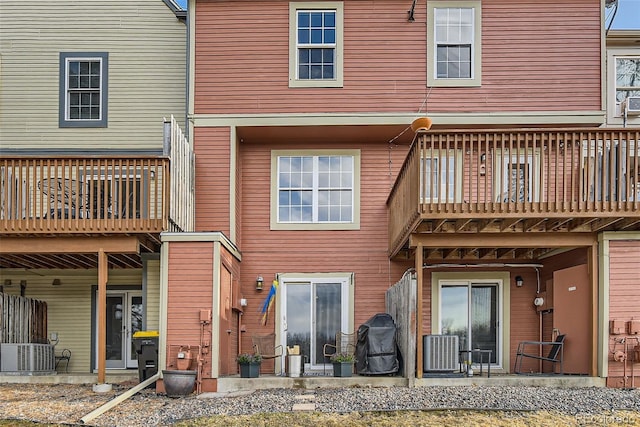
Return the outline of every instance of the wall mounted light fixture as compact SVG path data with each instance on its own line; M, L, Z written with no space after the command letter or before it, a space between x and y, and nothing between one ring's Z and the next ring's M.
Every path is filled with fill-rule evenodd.
M522 287L524 283L523 278L520 276L516 276L515 279L515 283L517 287Z
M61 284L61 280L58 278L54 278L52 282L52 286L60 286Z
M258 276L256 279L256 290L262 290L263 288L263 283L264 281L262 276Z

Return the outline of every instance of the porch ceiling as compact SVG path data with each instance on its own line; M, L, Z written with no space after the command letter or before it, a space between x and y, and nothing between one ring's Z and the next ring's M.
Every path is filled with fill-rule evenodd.
M157 236L146 235L138 236L92 236L72 237L66 236L51 236L43 237L39 236L3 237L0 247L0 268L51 269L98 269L98 251L102 248L107 254L109 269L142 268L142 253L160 252L160 242Z
M597 234L584 232L578 233L541 233L498 233L466 234L440 233L434 234L416 233L411 235L406 244L398 253L394 259L414 259L417 248L422 245L423 251L423 259L427 262L474 262L505 261L509 260L518 261L533 261L554 253L580 247L590 247L597 241Z
M250 126L237 128L237 136L240 141L252 143L258 142L297 143L303 142L308 143L349 143L379 141L387 142L392 139L398 144L409 145L414 137L414 133L407 130L409 124L404 125L342 125L320 126Z
M0 268L48 269L98 269L98 257L97 253L49 254L33 253L35 254L4 254L0 255ZM142 268L142 262L139 254L108 254L108 269Z

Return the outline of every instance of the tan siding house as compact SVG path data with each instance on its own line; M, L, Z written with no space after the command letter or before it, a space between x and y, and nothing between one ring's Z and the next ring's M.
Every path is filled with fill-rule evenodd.
M83 151L108 149L126 151L159 151L163 137L162 118L174 115L184 126L186 43L186 27L161 0L145 0L136 3L119 1L65 2L32 1L22 2L3 1L0 54L2 58L2 85L0 119L2 150L65 151ZM60 78L60 56L62 52L78 53L101 52L108 53L107 81L108 85L107 127L93 129L59 128ZM69 27L71 15L74 25Z
M67 348L72 354L68 368L58 364L56 382L68 381L67 372L78 380L100 384L138 377L138 360L133 335L140 330L159 331L165 307L161 306L160 232L167 231L189 231L186 217L178 218L182 202L193 192L189 182L191 148L178 127L185 124L187 47L186 13L170 0L57 2L35 1L2 1L0 19L0 235L0 295L20 296L27 305L35 300L46 304L46 316L37 319L16 314L15 324L37 322L42 331L17 343L28 345L54 343L56 356ZM0 339L1 346L10 343L11 330ZM55 367L46 365L46 374L56 374ZM2 379L16 373L1 371ZM10 353L3 347L3 359Z

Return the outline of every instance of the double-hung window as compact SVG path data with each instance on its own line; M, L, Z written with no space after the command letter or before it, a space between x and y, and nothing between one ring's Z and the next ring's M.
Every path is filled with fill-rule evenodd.
M447 150L427 149L423 156L421 166L421 201L428 203L444 203L457 201L461 200L462 165L461 154L458 150Z
M342 73L343 35L342 31L343 19L342 2L291 2L290 7L290 87L342 87Z
M60 74L59 127L107 127L107 86L108 53L66 53L62 52L60 56Z
M481 70L480 62L481 54L480 40L481 12L479 1L429 1L428 6L428 22L429 34L427 46L428 54L428 85L433 86L479 86Z
M272 195L272 215L271 226L275 229L353 229L359 227L359 152L355 150L342 150L338 152L329 151L305 152L273 152L273 175L275 179Z
M636 97L640 97L640 56L627 56L625 57L617 57L615 62L616 68L616 102L621 103L628 97L632 96Z

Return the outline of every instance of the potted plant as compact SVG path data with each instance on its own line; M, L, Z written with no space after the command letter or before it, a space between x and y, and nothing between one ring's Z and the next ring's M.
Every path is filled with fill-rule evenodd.
M258 354L242 353L237 356L237 361L240 367L240 374L241 378L256 378L259 376L261 361L262 363L262 356Z
M353 373L353 365L356 361L355 355L349 353L339 352L334 354L330 358L331 362L333 363L334 377L351 377Z

